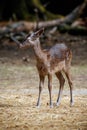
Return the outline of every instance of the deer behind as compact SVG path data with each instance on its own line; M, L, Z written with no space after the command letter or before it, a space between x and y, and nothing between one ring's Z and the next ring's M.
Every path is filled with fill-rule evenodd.
M21 44L20 45L21 48L26 48L24 47L29 46L33 48L36 58L37 63L36 65L37 67L40 80L39 85L39 94L37 104L38 108L40 106L41 92L44 84L45 76L48 76L48 86L50 101L50 107L53 107L52 98L52 78L53 74L55 74L59 81L60 85L57 101L57 107L60 103L61 95L62 95L62 91L64 86L65 80L62 74L62 72L64 72L68 80L69 85L70 89L70 104L72 107L73 103L72 86L72 82L70 74L70 70L71 64L72 54L70 50L66 45L62 43L63 44L58 44L54 45L51 49L43 51L41 47L39 38L42 33L43 33L43 29L41 29L38 31L33 33L25 39L25 41Z

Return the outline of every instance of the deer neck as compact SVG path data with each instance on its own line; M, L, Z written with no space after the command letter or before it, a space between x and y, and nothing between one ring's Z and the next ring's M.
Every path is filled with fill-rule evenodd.
M38 43L34 45L33 50L34 48L34 51L37 61L41 62L45 62L44 61L46 57L46 55L43 51L41 47L40 42L38 42Z

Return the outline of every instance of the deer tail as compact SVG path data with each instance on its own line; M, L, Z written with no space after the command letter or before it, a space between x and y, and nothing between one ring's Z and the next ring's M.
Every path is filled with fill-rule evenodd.
M72 58L72 51L69 49L67 49L66 54L66 60L71 62Z

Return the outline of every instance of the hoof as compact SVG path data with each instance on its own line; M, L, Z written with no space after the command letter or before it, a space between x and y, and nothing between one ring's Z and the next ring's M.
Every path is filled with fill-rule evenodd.
M71 108L74 104L74 102L71 102L70 105Z
M60 103L58 102L57 101L56 106L59 106Z
M40 107L41 106L37 106L35 107L39 109Z
M40 104L37 104L36 107L39 108L40 108Z
M50 108L53 108L53 105L50 105Z

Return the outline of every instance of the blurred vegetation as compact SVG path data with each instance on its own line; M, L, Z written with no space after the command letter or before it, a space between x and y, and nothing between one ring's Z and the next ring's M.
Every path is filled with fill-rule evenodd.
M0 21L6 20L10 20L11 19L15 21L18 20L27 20L32 21L36 19L38 14L38 18L41 20L43 20L54 19L60 17L64 15L66 15L72 11L77 5L81 4L84 0L72 0L74 1L70 0L0 0ZM85 16L87 12L87 8L84 13Z

